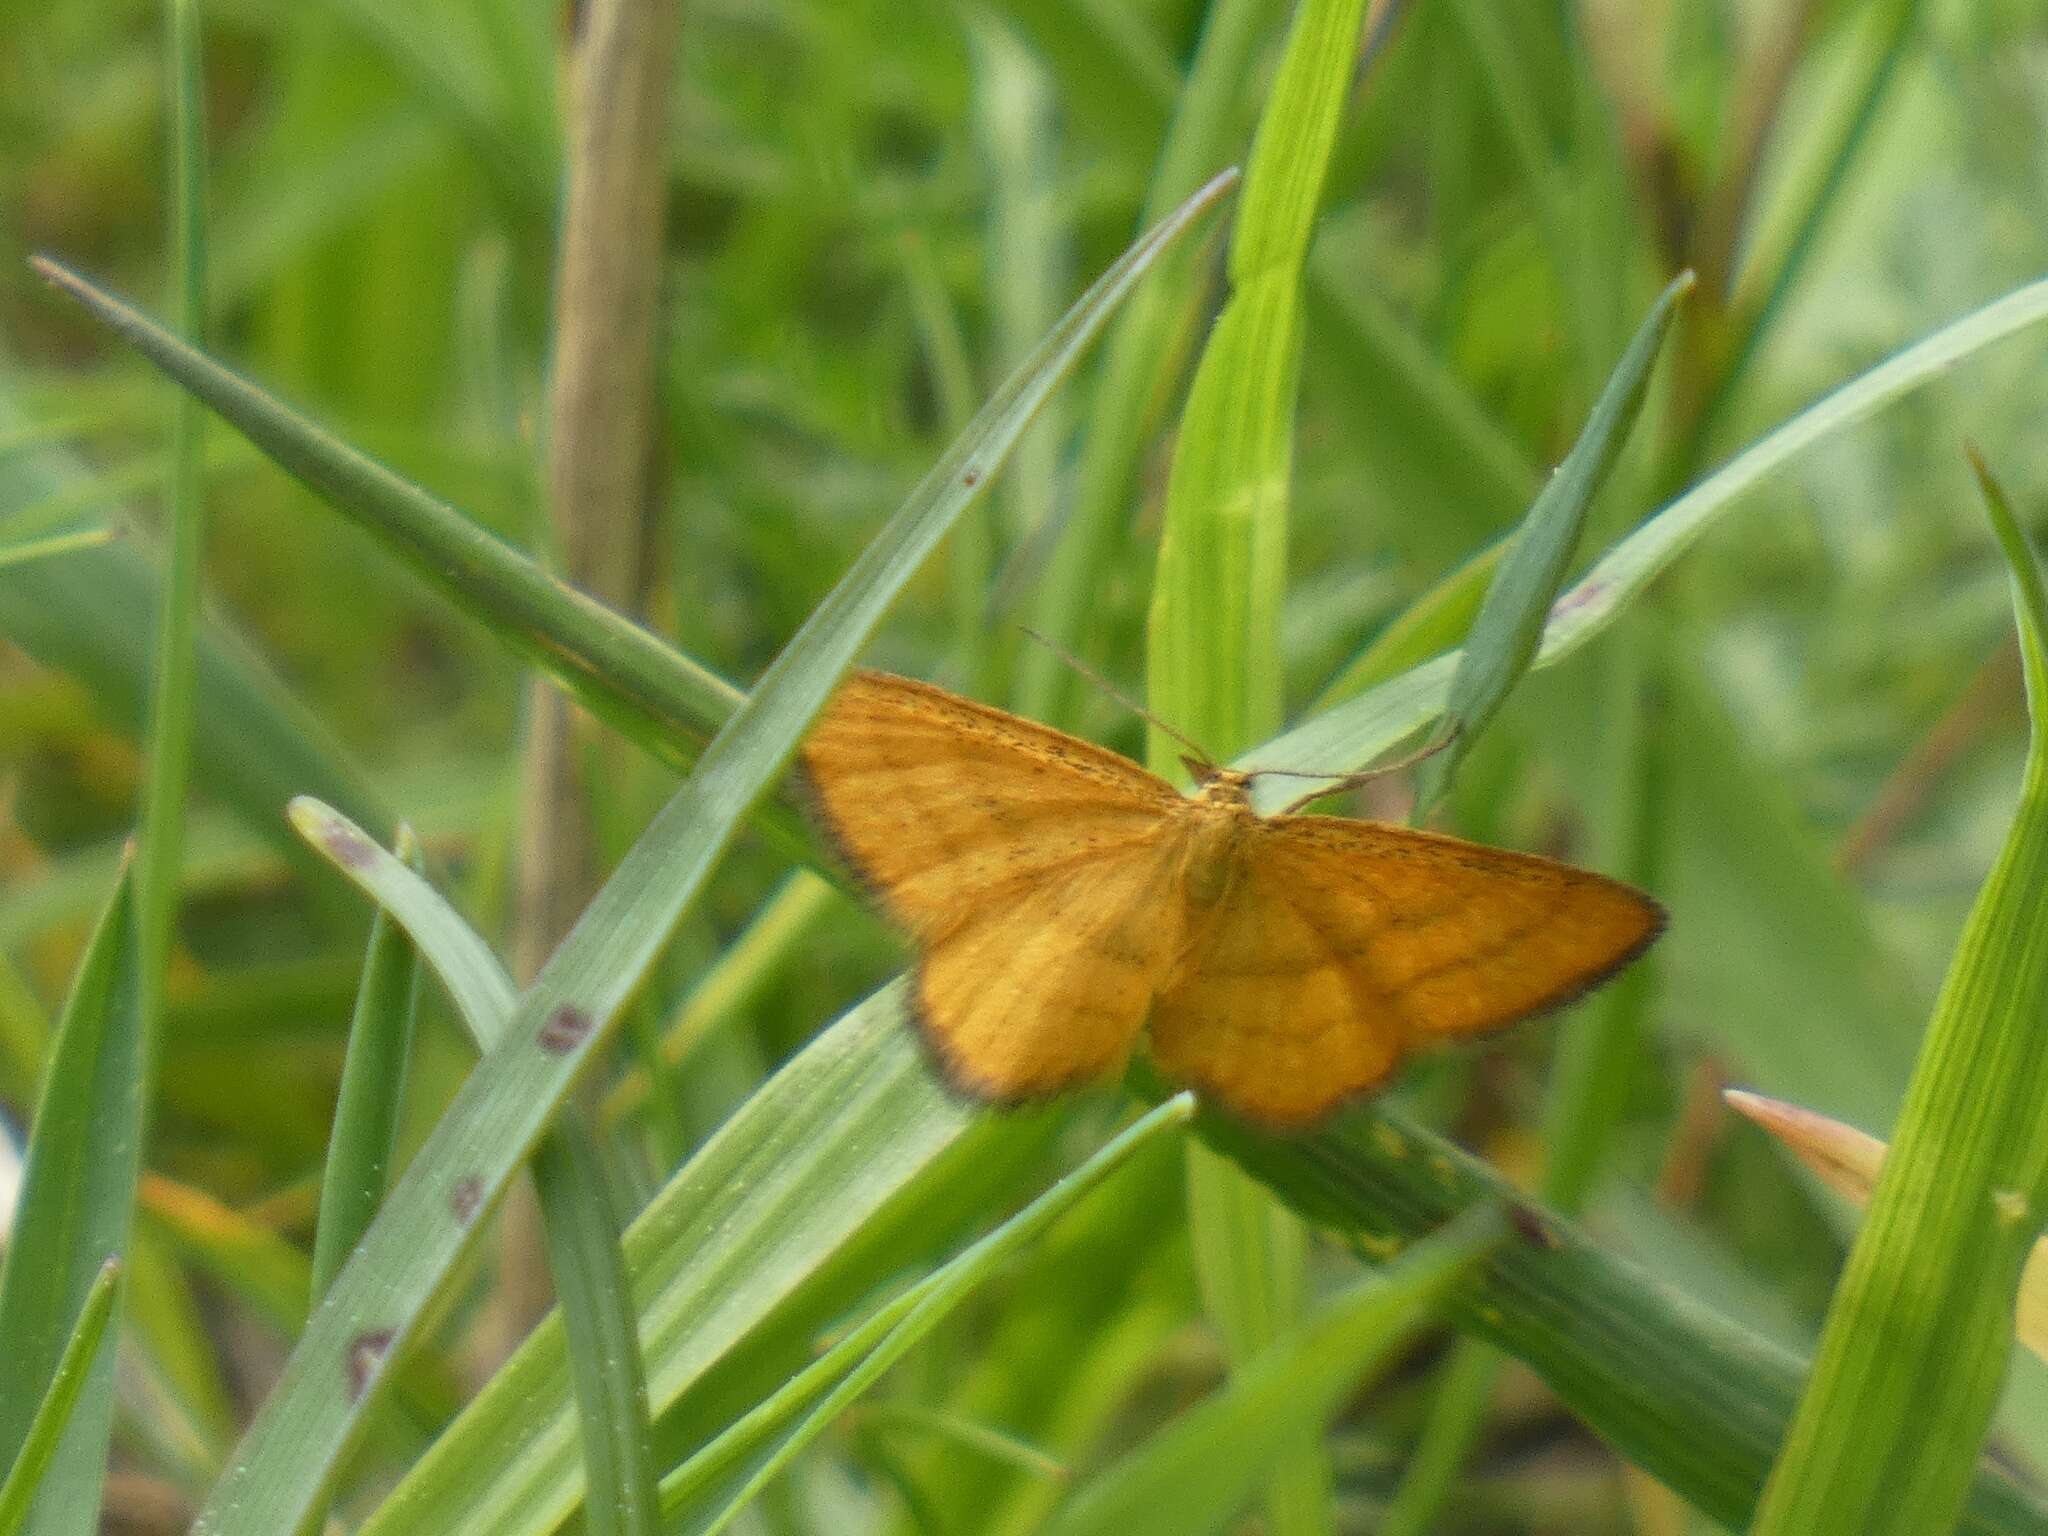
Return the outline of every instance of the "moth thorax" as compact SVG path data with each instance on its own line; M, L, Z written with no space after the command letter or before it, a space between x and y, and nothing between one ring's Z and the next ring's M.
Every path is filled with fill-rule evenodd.
M1235 844L1244 825L1254 816L1248 793L1248 776L1224 771L1204 782L1196 800L1197 812L1187 848L1184 888L1192 905L1208 907L1223 899L1236 863Z

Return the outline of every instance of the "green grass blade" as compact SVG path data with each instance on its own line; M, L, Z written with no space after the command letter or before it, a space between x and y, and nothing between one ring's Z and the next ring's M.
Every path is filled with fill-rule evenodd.
M168 471L164 497L164 561L154 630L155 650L148 709L131 892L138 1034L136 1098L141 1123L133 1134L140 1141L154 1096L169 974L176 937L197 716L198 638L206 515L204 496L205 417L197 402L181 390L168 395ZM204 329L207 297L206 178L199 0L165 0L165 75L170 114L173 323L195 341ZM59 1522L34 1521L36 1530L98 1532L102 1516L81 1506ZM141 1164L139 1151L124 1170L129 1182L122 1196L133 1207ZM111 1372L87 1390L113 1395ZM130 1258L135 1283L143 1282L151 1268Z
M586 1488L583 1523L592 1536L655 1536L662 1528L651 1435L645 1370L620 1247L620 1225L598 1148L583 1116L571 1107L559 1127L541 1139L531 1166L541 1206L549 1267L563 1323L577 1406Z
M93 527L57 535L8 544L0 548L0 568L12 565L69 554L81 550L100 547L112 541L116 535L114 530L104 527Z
M196 644L204 531L201 468L205 419L197 401L182 390L170 396L170 472L166 498L167 531L162 600L157 612L155 672L147 733L146 774L140 806L133 892L144 1036L145 1095L172 942L196 713ZM198 0L165 0L167 79L170 85L175 289L173 310L177 329L196 343L206 316L206 265L203 99L200 77Z
M730 1524L769 1480L948 1315L965 1298L1023 1246L1037 1237L1073 1204L1104 1181L1142 1147L1161 1134L1180 1130L1194 1117L1193 1095L1184 1093L1159 1106L1103 1146L1083 1164L941 1271L899 1324L827 1394L703 1528L703 1536L714 1536Z
M80 964L51 1054L31 1133L20 1198L0 1280L0 1460L15 1461L26 1444L31 1422L101 1268L128 1248L143 1133L143 1053L130 877L124 869ZM96 1355L30 1518L30 1530L86 1530L96 1522L110 1431L114 1351Z
M1362 0L1312 0L1299 13L1256 143L1230 251L1233 290L1204 349L1176 439L1149 625L1148 704L1157 715L1219 756L1231 754L1278 728L1281 703L1279 619L1285 573L1287 504L1301 341L1301 267L1358 39ZM1154 731L1150 751L1155 764L1174 764L1181 749Z
M328 1294L193 1529L208 1536L295 1529L328 1490L392 1352L402 1348L464 1245L476 1207L495 1200L668 940L747 811L763 796L887 607L1014 443L1033 411L1072 365L1124 292L1231 184L1225 176L1138 244L1081 299L1036 355L1007 383L811 615L704 753L690 779L653 820L517 1004L505 1035L471 1075ZM475 1192L476 1201L450 1199L456 1190Z
M312 1295L322 1296L371 1221L389 1183L418 1001L418 951L380 908L372 924L340 1082L322 1184L312 1260ZM399 858L416 864L419 848L408 827L399 828Z
M1483 732L1537 652L1549 613L1578 545L1585 520L1640 411L1652 368L1680 301L1694 283L1689 271L1668 283L1621 358L1574 445L1531 506L1488 586L1450 683L1443 722L1448 742L1417 769L1415 814L1419 822L1434 807L1478 735Z
M338 439L247 380L163 329L138 311L52 262L37 260L38 270L89 309L315 494L380 538L407 564L489 625L498 637L554 677L580 701L668 761L684 763L736 706L739 692L650 634L557 578L453 507Z
M1599 1248L1562 1215L1534 1206L1492 1168L1387 1109L1369 1104L1340 1113L1327 1127L1303 1138L1267 1138L1207 1111L1197 1120L1200 1133L1287 1199L1302 1215L1348 1238L1368 1257L1386 1260L1464 1212L1496 1202L1518 1212L1513 1238L1497 1247L1472 1281L1452 1294L1451 1315L1468 1333L1502 1347L1538 1372L1568 1407L1620 1453L1716 1520L1738 1530L1746 1526L1796 1403L1803 1368L1795 1357ZM1962 1532L2048 1532L2048 1503L1988 1469L1976 1475Z
M119 1258L107 1258L81 1304L76 1321L20 1447L0 1485L0 1536L14 1536L24 1528L31 1506L61 1442L73 1410L85 1386L114 1307L120 1270Z
M1769 210L1756 210L1752 221L1766 232L1754 243L1766 247L1746 264L1736 304L1727 362L1715 382L1715 392L1701 413L1686 452L1701 453L1729 404L1736 399L1765 341L1772 334L1849 186L1849 171L1865 152L1926 10L1925 0L1888 0L1882 9L1870 7L1874 37L1858 60L1860 77L1830 121L1811 133L1811 142L1826 142L1826 149L1801 170L1786 201L1793 211L1779 237L1771 239Z
M653 1470L644 1370L619 1241L618 1218L595 1140L580 1109L572 1105L536 1148L532 1168L578 1408L587 1484L607 1492L585 1515L593 1532L650 1532L659 1528L659 1501ZM301 799L290 808L294 825L363 888L429 958L481 1049L489 1050L502 1039L518 1000L513 980L486 945L404 857L380 848L332 809ZM482 1201L482 1190L464 1190L463 1204Z
M1101 573L1111 564L1130 515L1129 502L1147 444L1146 427L1156 414L1198 274L1191 256L1172 260L1124 307L1106 343L1076 465L1072 508L1042 580L1033 612L1032 627L1073 654L1089 652L1087 628L1098 603ZM1242 85L1259 42L1278 11L1277 0L1213 0L1148 191L1140 228L1154 221L1193 190L1212 167L1230 160L1242 108ZM1018 655L1017 708L1034 718L1061 724L1072 718L1079 679L1051 648L1034 645Z
M1287 524L1303 325L1303 267L1344 102L1354 75L1364 6L1361 0L1309 0L1298 10L1255 140L1227 263L1232 290L1202 353L1176 438L1148 626L1148 702L1154 714L1216 755L1235 752L1279 727L1282 704L1281 609L1286 577ZM1302 1301L1305 1234L1266 1192L1200 1148L1189 1149L1190 1219L1204 1304L1234 1367L1250 1360L1292 1322ZM1328 1464L1318 1445L1307 1443L1274 1470L1266 1508L1275 1536L1312 1536L1332 1529ZM1153 726L1147 747L1154 766L1172 772L1182 748Z
M663 1412L841 1253L895 1200L950 1154L985 1155L1029 1126L977 1117L934 1081L909 1030L893 986L834 1023L755 1093L646 1207L625 1242L654 1408ZM428 1529L454 1536L544 1536L570 1514L582 1492L573 1420L563 1407L536 1413L535 1403L566 1403L567 1387L560 1326L552 1319L542 1325L365 1525L364 1536L401 1536Z
M663 1076L682 1067L692 1052L718 1025L739 1013L761 988L772 981L826 916L847 906L839 889L806 869L789 876L753 919L692 986L661 1035L660 1052ZM623 1073L600 1105L599 1122L607 1128L639 1109L658 1088L658 1080L645 1065L636 1065Z
M2048 1037L2039 1026L2048 1004L2048 933L2040 921L2048 886L2048 603L2036 557L1987 468L1976 465L1991 520L2010 569L2033 727L2020 797L2007 838L1959 938L1870 1206L1829 1309L1812 1375L1753 1528L1758 1536L1882 1536L1947 1529L1963 1504L2010 1358L2017 1279L2048 1212Z
M1419 1325L1497 1239L1501 1224L1493 1213L1477 1212L1450 1230L1413 1248L1401 1261L1324 1303L1239 1370L1217 1393L1176 1419L1076 1494L1047 1527L1049 1536L1134 1536L1148 1531L1193 1536L1225 1530L1278 1458L1319 1433L1344 1399Z
M509 973L486 943L409 861L382 847L339 812L309 797L298 797L287 809L293 827L377 904L378 910L391 916L433 968L479 1050L487 1052L500 1044L519 995Z
M762 1465L774 1451L774 1437L798 1413L814 1403L881 1345L942 1282L946 1269L929 1274L875 1308L808 1364L731 1424L662 1481L663 1505L673 1521L685 1518L750 1462Z
M1619 613L1757 483L1810 447L1951 371L1961 361L2048 316L2048 280L2028 285L1973 311L1855 378L1769 433L1654 514L1614 546L1554 604L1533 666L1553 665L1606 628ZM1442 712L1457 658L1448 654L1295 727L1241 760L1247 766L1317 770L1361 765ZM1274 782L1261 797L1267 805L1284 801L1292 791Z
M1396 1491L1385 1507L1375 1536L1425 1536L1438 1528L1467 1462L1482 1434L1503 1361L1502 1353L1492 1345L1470 1338L1460 1338L1435 1376L1434 1391L1423 1428Z

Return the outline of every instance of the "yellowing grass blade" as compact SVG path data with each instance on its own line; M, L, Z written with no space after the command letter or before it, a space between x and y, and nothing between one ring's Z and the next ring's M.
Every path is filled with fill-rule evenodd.
M1799 1105L1732 1088L1722 1095L1728 1104L1781 1142L1825 1185L1861 1208L1867 1205L1887 1150L1887 1143L1852 1126ZM2015 1333L2017 1340L2042 1358L2048 1359L2048 1238L2037 1241L2023 1269L2016 1306Z

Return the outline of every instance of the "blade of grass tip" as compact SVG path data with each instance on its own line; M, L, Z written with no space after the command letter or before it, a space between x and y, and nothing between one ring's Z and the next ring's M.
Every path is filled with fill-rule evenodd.
M1197 1134L1265 1181L1303 1215L1343 1237L1368 1258L1384 1263L1463 1212L1492 1203L1508 1208L1513 1239L1494 1248L1479 1271L1448 1298L1452 1318L1463 1331L1502 1347L1535 1370L1568 1408L1627 1459L1730 1529L1745 1529L1796 1403L1802 1372L1798 1358L1598 1247L1567 1218L1533 1203L1492 1168L1380 1105L1348 1109L1315 1133L1285 1138L1261 1135L1212 1110L1198 1115ZM2048 1502L1987 1467L1977 1473L1960 1531L1982 1536L2048 1533Z
M1125 292L1231 185L1228 175L1213 183L1120 259L1077 303L1039 350L1005 385L816 608L701 757L692 775L650 824L518 1002L502 1042L472 1072L313 1317L272 1393L195 1524L195 1536L247 1536L297 1528L325 1494L394 1351L402 1347L466 1242L475 1211L496 1199L667 942L745 814L762 798L889 605L1004 458L1034 410L1074 363Z
M759 1492L852 1403L928 1334L1018 1249L1044 1232L1057 1218L1157 1136L1183 1130L1195 1113L1193 1095L1182 1093L1147 1113L1024 1209L945 1267L898 1325L828 1393L699 1532L699 1536L716 1536L733 1522Z
M1164 1428L1080 1489L1047 1526L1047 1536L1115 1536L1137 1530L1171 1531L1189 1536L1226 1530L1273 1464L1292 1448L1320 1433L1348 1395L1379 1367L1498 1240L1504 1226L1497 1212L1479 1210L1410 1250L1396 1265L1364 1279L1279 1336L1208 1399L1172 1419Z
M1437 804L1465 756L1536 655L1546 621L1578 545L1587 515L1641 410L1653 365L1680 301L1695 283L1689 270L1672 279L1655 302L1607 382L1575 444L1538 495L1495 572L1463 648L1451 682L1441 729L1448 734L1446 745L1417 768L1414 820L1419 824Z
M418 999L419 951L380 906L373 919L345 1055L322 1180L312 1259L312 1296L322 1296L371 1222L390 1180ZM421 857L416 837L402 824L397 837L397 857L416 868Z
M1192 255L1171 259L1124 308L1110 333L1090 400L1075 472L1072 505L1037 591L1031 627L1074 655L1088 655L1086 631L1099 604L1101 582L1129 520L1129 503L1146 447L1145 430L1159 409L1176 350L1173 341L1201 284ZM1147 227L1200 184L1209 167L1229 160L1244 109L1243 81L1250 75L1255 51L1280 13L1280 0L1215 0L1210 6L1146 195L1138 227ZM1019 655L1016 705L1025 715L1057 724L1071 723L1080 680L1051 647L1026 647Z
M1879 408L1950 372L1961 360L2048 317L2048 280L2041 279L1978 308L1851 380L1769 433L1670 502L1614 545L1552 606L1533 667L1554 665L1601 632L1751 488L1806 449L1875 413ZM1324 770L1362 765L1441 713L1457 663L1455 654L1440 657L1320 714L1237 759L1233 766ZM1253 790L1261 809L1274 809L1296 792L1277 780Z
M75 1324L32 1419L24 1441L0 1485L0 1536L12 1536L24 1529L30 1508L54 1457L76 1403L84 1387L113 1310L121 1264L118 1258L109 1257L98 1272L82 1303Z
M659 1498L653 1468L645 1369L620 1246L619 1218L595 1141L581 1109L571 1104L534 1150L532 1165L550 1271L558 1300L578 1411L587 1487L605 1491L586 1508L586 1521L595 1536L658 1530ZM502 1037L517 1003L514 982L481 939L430 886L411 861L379 847L338 813L304 798L291 805L291 820L314 847L328 852L430 960L481 1050L490 1050ZM449 1197L474 1209L484 1195L458 1184Z
M1728 1104L1777 1139L1823 1184L1859 1207L1867 1207L1888 1149L1883 1141L1841 1121L1795 1104L1742 1090L1728 1089L1722 1095ZM2037 1355L2048 1361L2048 1239L2037 1239L2026 1261L2019 1285L2015 1324L2016 1339Z
M127 1251L140 1158L143 1072L131 874L124 868L79 966L53 1045L30 1139L11 1238L0 1271L0 1462L14 1462L25 1446L33 1412L49 1383L80 1310L104 1264ZM111 1425L114 1351L97 1353L35 1503L29 1530L83 1531L95 1528Z
M2037 919L2048 896L2048 598L2038 564L1997 483L1973 449L1972 459L1992 524L2010 569L2033 727L2020 797L2008 838L1963 929L1912 1077L1892 1144L1824 1325L1811 1378L1753 1527L1758 1536L1906 1533L1948 1529L1962 1507L2007 1367L2019 1275L2048 1211L2048 1036L2037 1026L2048 1004L2048 934Z
M30 263L45 278L79 302L324 502L377 536L413 570L486 625L499 639L561 683L574 697L665 761L687 767L698 744L728 717L740 698L737 690L643 629L562 581L444 501L338 439L260 388L54 261L39 256Z
M1281 622L1295 410L1300 372L1303 270L1328 165L1361 46L1364 0L1306 0L1296 14L1255 139L1226 266L1232 287L1197 366L1174 448L1148 628L1148 703L1153 713L1214 752L1233 753L1277 729L1282 706ZM1204 1306L1234 1367L1245 1364L1284 1330L1301 1308L1306 1234L1292 1216L1241 1172L1198 1146L1188 1154L1189 1215ZM1276 1536L1317 1536L1333 1527L1328 1459L1312 1439L1274 1469L1265 1509ZM1176 773L1180 747L1155 727L1148 730L1148 753L1155 768Z

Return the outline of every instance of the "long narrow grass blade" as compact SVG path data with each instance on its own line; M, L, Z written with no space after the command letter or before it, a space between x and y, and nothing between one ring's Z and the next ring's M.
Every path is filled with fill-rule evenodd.
M998 1155L1010 1138L1032 1134L1011 1120L979 1119L933 1080L906 1028L894 987L841 1018L770 1079L652 1200L627 1233L625 1247L654 1409L664 1412L833 1261L921 1179L953 1158ZM583 1491L560 1322L551 1318L540 1327L366 1523L363 1536L403 1536L426 1529L452 1536L544 1536L570 1515Z
M312 1295L322 1296L370 1223L390 1181L418 995L418 952L403 932L380 910L373 920L345 1056L325 1165L312 1262ZM407 827L399 828L398 857L414 864L419 858L417 842Z
M1041 403L1141 273L1229 187L1222 177L1110 268L939 463L817 608L706 750L690 779L655 818L517 1004L504 1037L471 1075L311 1320L281 1379L195 1524L195 1533L252 1536L296 1527L328 1492L391 1354L403 1347L467 1239L475 1211L495 1198L536 1142L587 1060L667 942L742 819L770 785L887 607L1005 455Z
M1044 1232L1060 1215L1161 1134L1182 1130L1194 1115L1193 1095L1184 1093L1162 1104L1118 1135L1031 1204L948 1265L923 1293L901 1322L833 1388L703 1527L702 1536L714 1536L729 1525L761 1489L825 1428L1020 1248Z
M595 1139L580 1108L571 1105L535 1149L532 1168L574 1389L587 1480L605 1491L606 1507L587 1516L593 1529L648 1530L658 1524L644 1367L620 1247L618 1217ZM517 1003L515 984L485 943L423 879L411 860L380 848L332 809L302 799L290 808L294 824L366 890L430 959L482 1050L500 1042ZM463 1191L464 1202L481 1201L481 1192Z
M1303 324L1303 269L1318 203L1360 44L1364 0L1307 0L1296 13L1277 77L1259 123L1227 262L1232 290L1204 347L1176 439L1148 625L1148 702L1153 713L1214 753L1232 753L1278 729L1282 709L1281 610L1286 578L1287 523ZM1297 1223L1261 1189L1199 1147L1189 1148L1190 1218L1204 1305L1234 1365L1248 1361L1292 1322L1302 1302L1305 1238ZM1318 1445L1306 1444L1274 1472L1266 1509L1275 1536L1316 1536L1331 1529L1328 1464ZM1148 747L1154 767L1172 773L1181 749L1153 726Z
M1831 1304L1812 1374L1753 1528L1758 1536L1896 1536L1949 1528L1962 1506L2006 1372L2020 1272L2048 1214L2048 1035L2039 1026L2048 1004L2048 933L2038 919L2048 898L2048 597L2038 563L1998 487L1980 461L1977 468L1992 523L2009 566L2034 729L2011 829L1958 941L1872 1200Z
M143 1129L143 1054L130 876L124 869L80 964L51 1055L31 1134L17 1212L0 1279L0 1462L12 1463L26 1445L31 1421L105 1262L127 1252ZM96 1353L26 1527L38 1531L86 1531L96 1522L112 1417L113 1350Z
M1168 262L1121 312L1108 338L1090 405L1074 476L1073 506L1039 587L1032 627L1069 652L1087 655L1086 632L1098 603L1101 574L1110 565L1130 516L1129 502L1146 446L1146 426L1157 414L1174 357L1173 337L1182 328L1200 279L1194 261L1185 255ZM1195 188L1212 167L1231 159L1243 109L1243 85L1256 47L1279 12L1278 0L1216 0L1210 9L1147 194L1141 227L1154 221ZM1034 718L1061 724L1071 718L1079 679L1051 647L1027 647L1018 658L1017 708Z
M1421 820L1439 799L1474 741L1489 723L1537 653L1546 621L1577 547L1587 515L1640 412L1652 368L1680 301L1694 284L1691 272L1682 273L1664 288L1616 367L1573 447L1535 499L1496 570L1464 644L1448 690L1442 726L1449 734L1446 745L1418 768L1415 815Z
M450 505L333 436L254 384L151 321L147 316L55 263L38 257L36 269L87 308L328 504L370 530L419 573L487 622L495 634L556 679L582 703L667 760L684 763L736 705L738 692L649 633L564 583Z
M1079 1492L1048 1526L1048 1536L1112 1536L1139 1529L1202 1535L1227 1530L1265 1472L1289 1450L1320 1432L1339 1405L1422 1323L1498 1237L1502 1225L1496 1213L1476 1211L1445 1232L1413 1247L1399 1262L1359 1282L1275 1340L1213 1396L1173 1421Z
M1463 1212L1494 1201L1514 1210L1513 1237L1494 1250L1472 1282L1453 1293L1451 1312L1463 1329L1508 1351L1537 1371L1570 1409L1629 1461L1671 1487L1710 1518L1739 1531L1746 1527L1796 1403L1803 1372L1800 1360L1598 1247L1564 1216L1530 1204L1497 1171L1387 1109L1369 1105L1343 1112L1331 1125L1307 1137L1282 1139L1257 1135L1221 1115L1199 1118L1199 1133L1263 1179L1308 1218L1344 1236L1369 1257L1386 1260ZM2048 1501L1985 1469L1975 1475L1960 1532L2048 1532Z
M1604 630L1633 599L1741 499L1742 494L1807 449L1948 372L1979 351L2048 317L2048 279L2028 285L1979 308L1843 385L1765 436L1653 515L1613 547L1552 606L1534 667L1553 665ZM1247 766L1320 770L1362 765L1441 713L1457 663L1455 652L1393 679L1286 732L1240 760ZM1295 791L1271 780L1261 803L1275 807Z
M15 1536L24 1526L37 1493L62 1440L72 1412L84 1388L113 1311L121 1261L110 1256L102 1266L86 1296L22 1444L0 1484L0 1536Z

